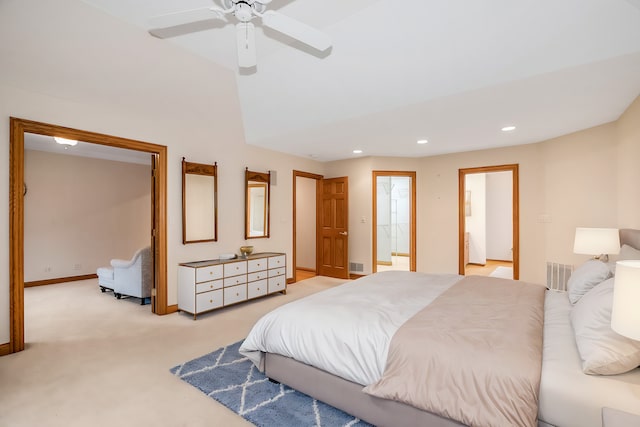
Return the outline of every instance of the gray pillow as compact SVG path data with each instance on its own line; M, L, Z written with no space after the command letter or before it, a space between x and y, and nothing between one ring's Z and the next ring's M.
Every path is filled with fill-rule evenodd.
M640 365L640 341L636 341L618 334L610 328L613 299L614 277L596 286L584 295L572 308L570 316L576 342L582 361L583 372L587 374L604 375L611 375L620 374L634 369Z
M640 250L634 248L626 244L624 244L621 248L617 260L640 260Z
M610 269L613 275L615 272L616 262L622 260L640 260L640 250L634 248L624 243L621 247L619 254L612 257L610 257L609 266Z
M576 304L580 298L595 286L612 276L609 266L604 262L597 260L589 260L577 268L571 275L567 283L569 298L572 304Z

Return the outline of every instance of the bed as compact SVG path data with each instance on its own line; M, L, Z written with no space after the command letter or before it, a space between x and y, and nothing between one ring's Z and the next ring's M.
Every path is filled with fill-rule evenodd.
M431 275L422 273L384 272L366 277L286 305L266 315L254 326L240 350L272 379L292 387L377 426L522 425L600 427L602 407L610 407L640 415L640 367L618 375L586 375L572 324L580 327L580 318L575 315L582 303L571 304L569 293L549 291L536 285L496 278L465 278L455 275ZM441 313L452 309L451 302L465 297L475 287L482 293L470 297L479 301L480 309L467 308L468 312L482 311L486 317L494 317L515 304L516 310L505 315L514 322L506 322L498 316L498 324L514 323L517 334L507 330L476 340L479 332L463 322L482 323L484 329L492 330L496 327L463 312L449 325L440 326L440 322L446 322ZM431 368L429 382L423 379L419 368L407 369L417 360L405 357L405 346L409 348L414 344L398 340L398 336L416 337L415 318L426 324L437 322L439 326L424 334L430 345L416 341L413 351ZM471 347L447 353L451 331L459 328L472 331ZM481 351L482 347L499 348L494 354L507 353L506 359L491 360L496 365L495 372L474 373L471 366L489 360ZM395 370L411 372L416 379L418 391L432 397L425 403L424 395L405 397L403 387L411 378L396 378L388 373ZM621 230L621 243L637 250L640 246L640 230ZM515 299L505 299L504 306L496 310L483 303L483 292L489 300L501 300L504 293L513 293ZM540 308L530 308L521 301L541 299ZM450 366L440 366L443 356L452 360ZM283 338L287 330L295 337L288 341ZM585 292L584 301L593 300L591 293ZM497 414L489 413L497 406ZM465 307L473 307L467 300Z

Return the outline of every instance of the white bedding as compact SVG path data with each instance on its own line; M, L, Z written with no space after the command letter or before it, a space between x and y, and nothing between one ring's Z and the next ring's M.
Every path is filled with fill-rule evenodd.
M573 331L569 318L571 307L567 293L548 291L545 300L545 315L543 357L539 404L539 419L549 424L564 427L601 427L601 407L609 407L640 415L640 368L624 374L611 376L599 376L587 375L582 372L580 357L576 345Z
M269 313L257 322L239 350L258 366L262 367L263 351L284 355L362 385L369 385L380 379L385 368L389 344L396 330L407 320L463 277L456 275L438 275L402 272L383 272L363 278L285 305ZM569 315L571 308L567 293L547 291L545 299L545 315L543 357L539 399L539 420L551 425L562 427L601 427L601 407L609 407L640 415L640 368L624 374L612 376L594 376L583 374ZM349 292L355 287L364 287L363 292ZM285 333L291 333L291 339L284 338ZM352 328L341 327L352 323Z
M405 322L447 289L463 277L458 275L437 275L431 274L390 271L368 276L363 278L282 306L266 315L257 322L240 348L240 352L250 358L258 367L262 365L262 352L271 352L290 357L356 383L364 385L372 384L380 379L385 368L389 343L396 330ZM363 287L363 291L351 292L354 287ZM352 325L348 329L341 325Z

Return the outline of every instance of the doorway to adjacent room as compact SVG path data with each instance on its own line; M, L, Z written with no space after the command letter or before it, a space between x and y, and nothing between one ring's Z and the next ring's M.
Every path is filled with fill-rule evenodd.
M519 279L519 213L518 164L463 169L459 169L459 274L472 275L481 275Z
M416 271L416 173L411 171L373 171L372 182L373 186L372 191L372 221L373 251L372 268L373 272L393 270L410 271Z

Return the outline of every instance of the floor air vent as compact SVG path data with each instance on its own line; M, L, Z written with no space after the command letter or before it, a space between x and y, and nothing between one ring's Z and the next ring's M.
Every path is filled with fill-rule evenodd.
M363 263L358 263L350 262L349 266L350 272L363 272Z
M573 269L573 265L562 264L551 262L547 262L547 288L554 290L561 291L567 291L567 282L572 273Z

